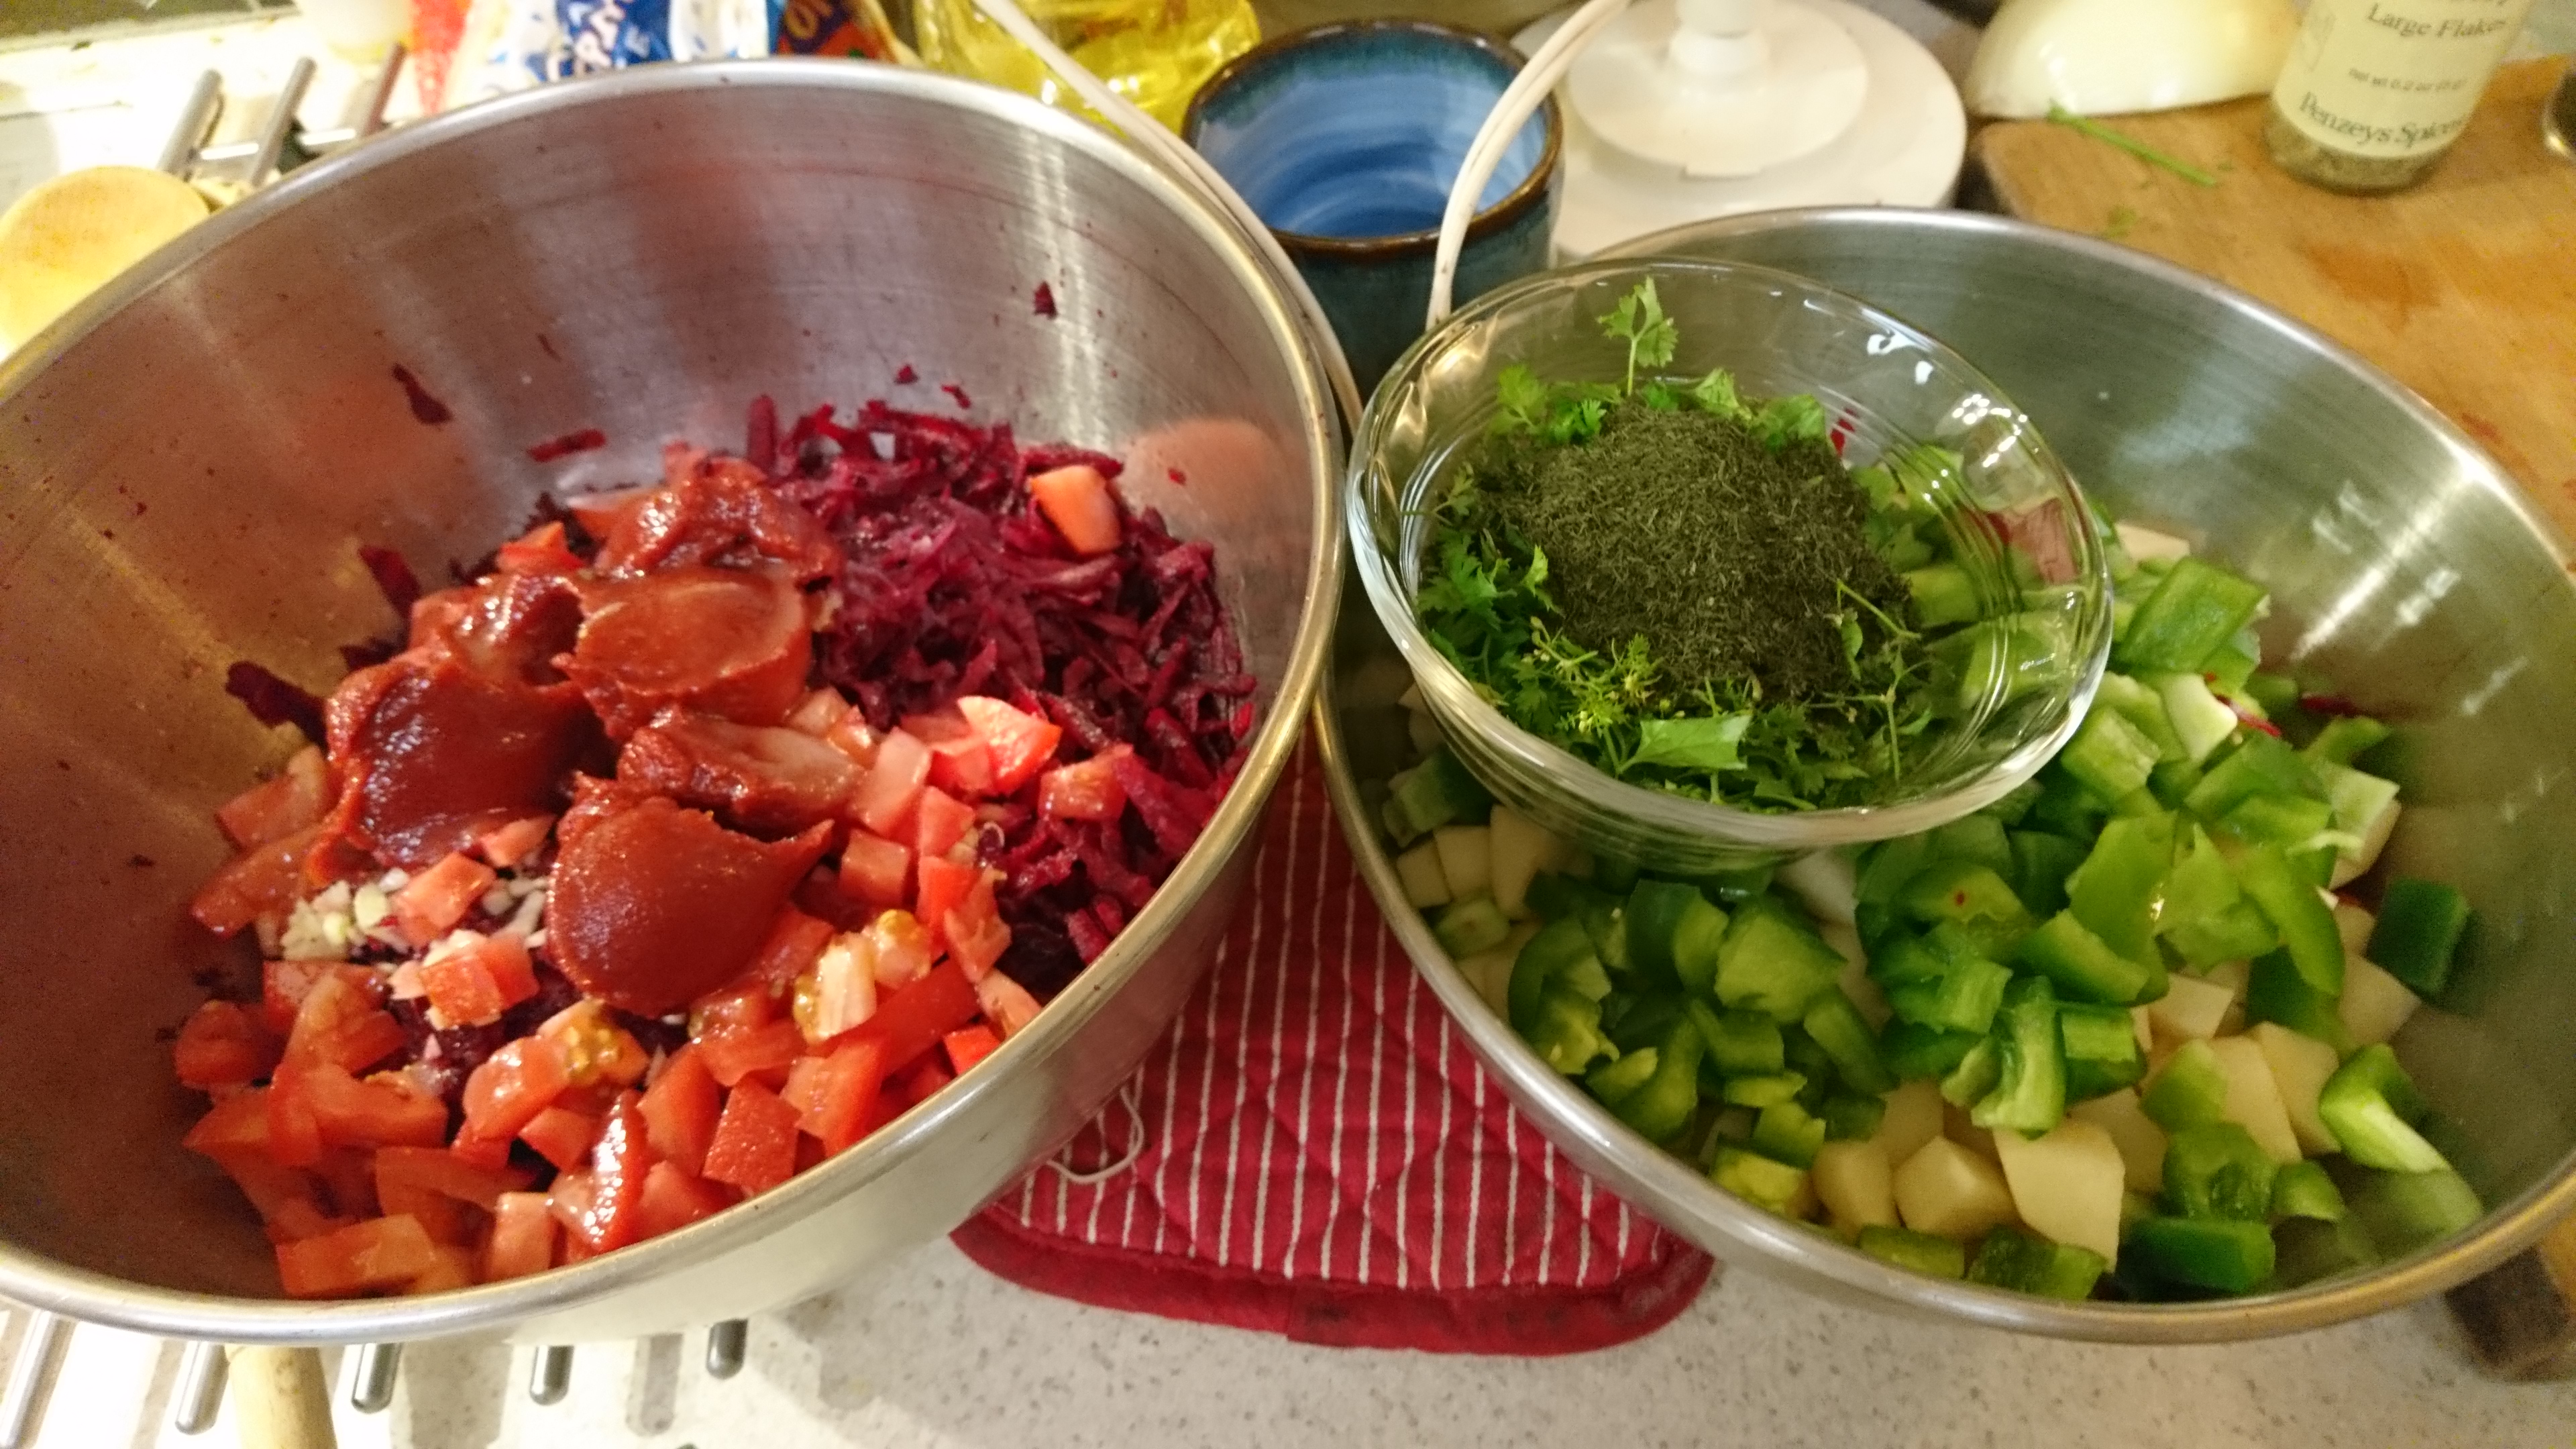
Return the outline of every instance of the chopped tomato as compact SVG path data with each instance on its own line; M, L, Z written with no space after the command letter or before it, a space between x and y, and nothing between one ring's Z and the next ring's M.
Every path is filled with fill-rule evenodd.
M532 856L542 847L554 828L555 816L537 815L510 822L479 837L475 847L491 866L503 869L509 868Z
M804 1035L792 1020L774 1021L747 1033L704 1036L696 1043L705 1066L716 1081L729 1088L758 1077L774 1085L806 1047Z
M774 987L789 984L812 968L815 960L833 936L831 924L791 907L783 909L746 974Z
M266 1150L271 1160L283 1166L312 1167L320 1163L326 1147L309 1095L299 1089L297 1078L304 1069L291 1065L281 1067L265 1096L266 1118Z
M778 1019L779 996L775 987L766 980L745 980L700 998L691 1008L689 1030L693 1039L747 1033Z
M372 991L376 980L371 969L328 960L276 960L263 963L263 993L260 1011L262 1022L270 1032L283 1036L291 1032L303 1004L316 982L325 976L339 976L361 991Z
M869 1129L883 1079L884 1048L880 1042L863 1037L856 1037L835 1047L817 1070L799 1120L800 1129L818 1139L827 1153L838 1152L860 1140Z
M853 830L844 847L839 870L839 886L848 899L879 909L901 906L906 901L912 854L905 846L860 830Z
M991 793L1002 796L1014 795L1043 769L1054 754L1063 734L1060 726L1024 712L998 699L966 694L954 704L987 747L992 772Z
M378 1196L409 1190L428 1191L490 1211L504 1195L526 1189L530 1175L518 1169L486 1170L450 1150L420 1147L387 1146L374 1155L373 1168Z
M568 548L563 523L552 520L518 539L501 545L496 554L496 567L500 573L512 575L560 575L578 573L587 565Z
M977 1024L944 1034L943 1045L954 1071L962 1075L1000 1046L1000 1040L989 1027Z
M823 739L863 769L872 768L878 757L883 737L868 724L863 711L851 706L824 734Z
M646 1173L636 1212L638 1240L655 1237L681 1228L730 1206L733 1199L726 1189L704 1180L667 1161L655 1162Z
M224 1153L216 1159L260 1215L272 1244L318 1236L347 1225L352 1220L332 1214L320 1200L318 1183L311 1173L274 1164L258 1151Z
M889 1080L884 1097L900 1111L926 1100L955 1078L942 1060L934 1056L924 1058L912 1068Z
M990 975L1012 940L1011 928L1000 919L995 893L994 872L983 872L962 900L942 917L942 931L951 955L972 982L980 982Z
M901 731L920 740L929 750L928 780L931 785L970 797L981 797L993 788L993 765L985 741L954 705L927 714L907 717L901 722Z
M459 1129L449 1146L449 1152L460 1161L482 1171L497 1172L506 1170L510 1165L512 1139L481 1136L470 1124Z
M399 1291L406 1296L457 1290L475 1284L476 1255L471 1247L440 1242L433 1249L432 1266L403 1286Z
M944 859L977 825L974 808L956 799L935 785L925 789L917 799L913 819L913 841L916 857L925 863L935 857Z
M910 811L929 777L931 754L928 745L899 728L880 740L875 761L851 802L850 811L869 830L881 836L891 836Z
M1076 553L1088 556L1109 552L1117 548L1122 534L1118 504L1104 475L1088 464L1074 464L1040 473L1027 480L1031 499Z
M340 1147L326 1152L323 1160L313 1171L325 1188L335 1212L355 1218L384 1215L388 1210L381 1208L373 1178L373 1150L362 1147Z
M458 1245L470 1242L471 1234L462 1205L455 1199L415 1186L396 1184L379 1191L384 1216L410 1216L420 1223L433 1242L442 1245Z
M313 1238L276 1245L280 1282L288 1296L303 1298L338 1297L399 1286L430 1270L436 1258L435 1245L416 1218L399 1216L372 1219Z
M332 1062L322 1061L281 1069L271 1088L272 1123L282 1104L293 1098L297 1109L309 1115L321 1142L327 1146L442 1146L448 1137L448 1111L444 1102L413 1087L406 1078L389 1072L360 1081Z
M544 1193L514 1192L501 1195L492 1208L493 1219L482 1265L482 1278L486 1282L531 1275L553 1266L556 1227Z
M602 1119L551 1105L542 1111L521 1130L518 1136L559 1169L569 1170L579 1167L588 1156L601 1131Z
M477 938L457 947L433 953L418 964L417 981L437 1017L434 1026L483 1025L497 1020L507 1008L535 995L538 988L530 955L521 937L507 934Z
M371 972L336 970L317 975L298 1006L282 1057L286 1066L310 1062L330 1062L349 1072L358 1072L403 1049L406 1041L397 1022L376 1007L376 987Z
M641 1080L650 1065L650 1058L631 1034L608 1018L599 1002L585 998L555 1015L539 1026L536 1037L556 1043L565 1061L568 1083L576 1088L605 1083L612 1088L630 1087Z
M640 485L627 488L573 495L562 500L587 535L596 540L606 540L624 518L646 500L662 491L657 486Z
M794 1172L798 1113L757 1081L745 1080L731 1091L708 1151L703 1175L710 1180L740 1188L747 1193L757 1193L785 1181Z
M875 973L876 940L871 932L849 932L835 937L816 961L812 986L810 1010L800 1024L807 1040L820 1043L864 1022L876 1009L878 994Z
M983 879L983 872L977 866L954 864L944 857L925 853L920 863L920 886L914 909L915 918L926 925L944 923L949 913L964 903L970 893Z
M464 1134L505 1145L571 1084L570 1065L559 1042L541 1035L506 1043L469 1075L463 1092Z
M199 1089L246 1085L267 1075L278 1059L279 1043L265 1030L253 1012L234 1002L210 1000L201 1005L182 1026L174 1049L176 1073L182 1084Z
M876 1013L853 1033L853 1038L878 1041L890 1070L901 1071L932 1050L946 1033L968 1024L980 1011L974 988L959 965L951 961L937 966L916 983L883 1000Z
M594 1252L609 1252L636 1239L636 1211L652 1156L634 1092L622 1093L603 1121L590 1153L588 1197L571 1225L577 1236Z
M559 1172L547 1190L547 1204L550 1215L563 1230L564 1262L572 1262L594 1255L596 1251L582 1234L581 1226L596 1206L596 1193L588 1169Z
M192 899L189 910L198 923L218 937L228 937L264 916L284 916L307 888L304 865L325 827L318 824L242 852L217 870Z
M705 1063L699 1047L690 1044L671 1057L643 1095L638 1106L645 1120L647 1141L655 1153L693 1174L702 1170L708 1146L715 1132L722 1102L722 1090Z
M1020 1032L1036 1017L1040 1008L1033 996L1009 977L996 971L975 982L975 991L984 1016L1005 1041Z
M499 880L495 870L458 850L450 853L408 881L392 898L394 917L400 930L415 946L427 946L456 926Z
M866 930L872 949L871 965L881 993L903 990L927 975L937 954L937 943L917 918L907 911L893 910L881 913Z
M309 745L294 755L276 777L251 788L217 809L217 821L237 849L249 850L311 828L320 822L334 799L326 762L320 747Z
M800 1114L800 1119L808 1110L812 1101L816 1081L823 1069L827 1059L821 1056L805 1055L792 1064L778 1093L781 1100Z
M266 1088L252 1088L217 1100L180 1141L184 1148L223 1160L247 1153L260 1154L264 1160L268 1144Z
M1117 758L1128 749L1124 745L1089 759L1048 770L1040 780L1039 809L1043 817L1107 822L1116 820L1124 809L1127 796L1115 773Z
M787 727L818 738L826 737L850 710L850 703L835 689L824 687L813 690L791 711L783 722Z

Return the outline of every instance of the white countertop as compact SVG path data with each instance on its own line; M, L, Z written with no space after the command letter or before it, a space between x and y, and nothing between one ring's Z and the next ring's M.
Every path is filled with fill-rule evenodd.
M1715 1446L2103 1449L2387 1449L2391 1446L2564 1449L2576 1442L2576 1383L2506 1386L2475 1375L2438 1304L2297 1338L2223 1347L2148 1349L2053 1343L1833 1306L1742 1272L1727 1276L1667 1328L1620 1349L1553 1359L1471 1358L1298 1346L1269 1336L1083 1307L1002 1284L942 1243L839 1293L754 1322L747 1368L730 1382L702 1375L699 1340L664 1339L580 1349L568 1398L547 1408L524 1396L531 1351L483 1342L410 1348L393 1407L374 1417L336 1408L343 1449L480 1449L484 1446L694 1449L1013 1449L1065 1445ZM87 1327L75 1332L39 1449L233 1444L229 1422L192 1441L166 1426L177 1349Z
M1871 1445L2186 1448L2473 1445L2481 1449L2569 1449L2576 1444L2576 1384L2512 1387L2478 1377L2439 1304L2301 1338L2215 1348L2127 1349L2023 1339L1832 1306L1742 1272L1721 1279L1669 1327L1621 1349L1550 1360L1498 1359L1304 1347L1270 1337L1082 1307L1000 1283L942 1243L832 1296L754 1322L748 1368L728 1382L701 1373L702 1342L665 1339L581 1349L568 1398L544 1408L525 1397L531 1350L477 1342L414 1346L390 1411L360 1416L339 1395L338 1424L346 1448L479 1449L486 1445L794 1449L798 1446L1267 1445L1744 1445L1862 1449ZM67 50L0 53L0 204L56 169L112 161L149 165L195 70L216 63L242 95L265 94L306 41L290 18ZM193 1441L168 1427L178 1348L86 1327L74 1333L37 1449L232 1444L229 1422ZM1974 34L1917 0L1871 0L1956 70ZM304 115L315 126L341 122L357 73L328 65ZM16 1355L22 1319L0 1339L0 1360Z

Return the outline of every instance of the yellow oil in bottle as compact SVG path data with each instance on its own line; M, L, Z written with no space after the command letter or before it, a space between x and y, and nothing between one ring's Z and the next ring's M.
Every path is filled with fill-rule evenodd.
M1250 0L1020 0L1021 8L1061 46L1120 95L1177 132L1191 96L1221 65L1259 41L1259 27ZM919 0L915 14L920 53L934 67L1017 89L1066 110L1088 115L1088 109L1031 54L975 9L973 0Z

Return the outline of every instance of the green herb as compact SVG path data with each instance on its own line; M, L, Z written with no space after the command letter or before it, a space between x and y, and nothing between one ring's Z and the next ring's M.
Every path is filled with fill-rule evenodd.
M2066 110L2063 106L2052 103L2045 119L2114 147L2171 172L2194 184L2212 188L2219 184L2219 178L2206 170L2181 160L2155 147L2095 121Z
M1649 282L1600 319L1605 334L1630 344L1622 383L1551 383L1516 365L1498 379L1499 413L1482 448L1461 466L1434 520L1432 563L1416 603L1430 639L1516 724L1633 783L1754 808L1796 809L1867 803L1906 767L1908 749L1934 718L1933 662L1910 618L1910 589L1897 569L1932 562L1930 500L1956 479L1957 455L1922 446L1897 451L1858 475L1842 466L1825 408L1808 395L1748 401L1722 369L1684 383L1651 375L1672 362L1680 338Z

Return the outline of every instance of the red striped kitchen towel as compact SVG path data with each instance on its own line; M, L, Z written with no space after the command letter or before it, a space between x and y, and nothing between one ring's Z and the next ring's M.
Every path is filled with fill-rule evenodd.
M1589 1350L1641 1337L1679 1314L1710 1276L1711 1260L1598 1187L1543 1140L1483 1071L1384 923L1355 873L1310 746L1297 754L1267 811L1247 898L1201 987L1122 1093L1063 1153L954 1234L959 1247L990 1271L1027 1287L1097 1305L1269 1331L1313 1343L1540 1355Z

